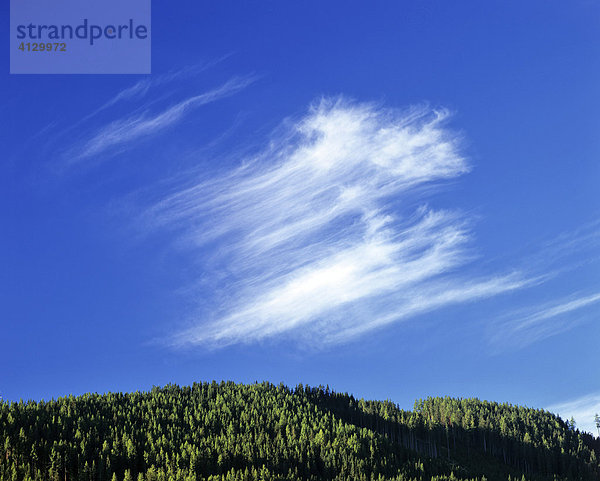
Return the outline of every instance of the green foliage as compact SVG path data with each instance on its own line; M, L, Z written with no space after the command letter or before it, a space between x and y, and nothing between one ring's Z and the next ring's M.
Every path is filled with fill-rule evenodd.
M600 440L573 429L558 417L544 411L469 399L433 398L416 401L413 411L403 411L391 402L367 401L323 388L275 386L267 383L248 385L211 382L185 387L170 385L143 393L88 394L77 397L70 396L47 402L0 403L0 480L146 481L311 480L465 481L470 480L600 480Z

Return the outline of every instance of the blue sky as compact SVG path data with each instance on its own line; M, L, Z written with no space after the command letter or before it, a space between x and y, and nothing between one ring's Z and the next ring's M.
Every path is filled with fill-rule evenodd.
M334 2L190 2L152 5L152 75L8 75L8 50L2 52L5 69L0 79L3 158L0 179L1 344L0 396L8 400L49 398L72 393L147 389L154 385L216 379L321 384L367 398L390 399L409 409L416 398L434 395L470 396L552 409L591 431L593 412L600 411L599 310L600 203L599 198L600 6L596 1L555 2ZM8 5L2 6L3 29L8 30Z

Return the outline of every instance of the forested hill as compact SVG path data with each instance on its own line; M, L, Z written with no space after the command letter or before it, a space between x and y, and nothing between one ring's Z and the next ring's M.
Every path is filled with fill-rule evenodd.
M0 480L118 480L173 481L202 480L333 480L504 480L600 480L600 440L575 430L556 416L545 411L469 399L433 398L417 401L412 411L401 410L391 402L366 401L325 389L298 386L294 389L265 383L249 385L213 382L184 387L170 385L147 392L99 394L66 397L46 402L0 403Z

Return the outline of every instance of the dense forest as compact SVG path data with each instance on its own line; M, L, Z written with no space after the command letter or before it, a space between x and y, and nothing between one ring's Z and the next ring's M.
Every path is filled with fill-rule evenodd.
M471 399L431 398L416 401L413 411L405 411L388 401L367 401L321 387L315 388L300 385L293 389L268 383L245 385L228 382L212 382L183 387L169 385L146 392L97 394L65 397L45 402L0 402L0 480L105 481L271 480L506 480L600 480L600 439L576 430L573 425L546 411Z

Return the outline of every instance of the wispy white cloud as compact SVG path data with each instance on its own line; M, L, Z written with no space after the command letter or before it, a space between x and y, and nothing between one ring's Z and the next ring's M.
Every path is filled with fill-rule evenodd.
M498 295L502 293L530 286L532 281L524 278L519 274L515 273L496 277L469 280L457 278L440 282L423 283L414 285L401 295L397 294L389 299L388 312L383 314L379 317L360 319L355 327L350 327L327 336L322 340L329 343L342 342L379 327L406 319L450 305L475 301Z
M551 239L533 243L528 249L534 251L525 257L530 270L540 270L555 276L579 269L583 266L588 266L592 263L600 260L599 252L600 242L600 220L596 219L581 225L575 229L563 232Z
M575 420L577 429L584 431L597 436L600 436L598 429L595 422L595 415L600 413L600 392L596 392L574 399L564 402L551 405L545 409L558 415L565 420L569 420L572 416Z
M529 307L524 310L516 311L508 314L493 324L490 339L493 344L502 347L520 348L570 329L586 318L587 308L600 303L600 292L589 295L574 296L550 303Z
M59 132L53 134L54 138L63 136L73 131L93 118L119 104L139 101L148 95L148 93L166 85L172 85L174 82L195 76L228 58L230 54L209 62L200 63L159 74L148 75L129 86L121 90L114 95L97 108L73 124Z
M229 57L231 55L227 55L210 62L200 63L164 73L146 76L130 86L123 89L95 110L83 118L77 125L82 123L97 115L101 112L110 108L119 103L140 99L145 97L149 91L166 84L170 84L174 81L196 75L210 68Z
M69 163L74 163L106 152L116 147L123 147L133 142L149 136L167 128L178 122L191 110L234 94L243 89L255 81L255 77L233 78L220 87L204 93L190 97L171 106L160 112L151 114L146 112L115 120L97 129L88 137L67 152L66 157ZM116 102L119 96L128 95L126 96L137 95L149 86L146 82L142 81L115 97L111 102Z
M83 118L79 123L82 123L97 115L101 112L121 102L142 98L147 94L153 84L157 84L157 80L150 77L147 77L120 91L115 95L95 110Z
M564 232L555 238L545 243L540 249L545 256L563 256L571 254L575 250L579 252L597 248L600 244L600 220L597 219L587 223L572 231Z
M153 205L146 214L144 224L177 230L203 262L203 276L216 292L226 292L214 302L214 315L209 321L198 322L174 336L173 343L216 346L253 341L287 333L301 333L318 342L342 342L374 328L453 303L491 296L524 286L527 282L517 274L465 281L454 274L457 268L473 259L469 251L471 237L468 220L461 213L416 206L415 200L427 194L436 183L468 172L469 166L459 151L459 137L444 126L448 113L421 107L399 112L371 104L359 104L338 100L324 100L313 106L307 115L277 133L263 152L240 160L239 168L182 186ZM204 320L211 314L204 312L199 314Z

